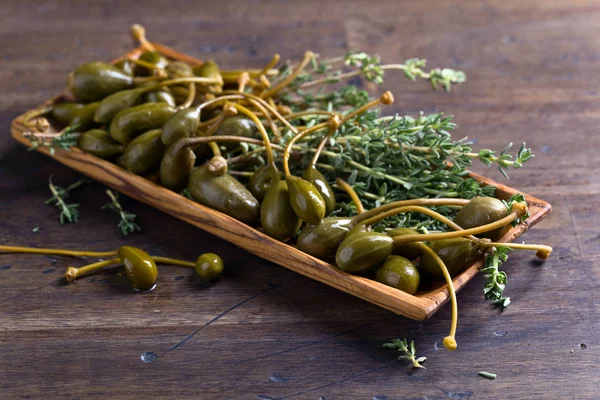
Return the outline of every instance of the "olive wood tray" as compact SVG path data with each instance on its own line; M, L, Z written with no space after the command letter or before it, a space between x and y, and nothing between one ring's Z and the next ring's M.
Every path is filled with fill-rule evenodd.
M222 213L192 201L145 178L133 174L109 162L75 148L70 151L56 149L55 154L51 156L47 147L38 147L37 151L52 157L57 161L130 197L150 205L236 245L267 260L338 289L406 317L418 320L425 320L434 314L449 298L446 285L412 295L363 277L349 274L342 271L335 266L311 256L288 244L277 241L258 230ZM497 241L510 243L550 213L551 205L544 201L525 194L531 215L527 224L521 224L509 230ZM460 290L478 273L484 260L480 259L454 278L453 283L456 290ZM519 191L472 172L470 175L485 185L493 185L497 187L498 198L507 199ZM27 146L32 145L24 134L29 129L22 124L23 114L12 122L11 131L14 139ZM154 44L158 51L171 58L195 64L202 63L191 57L159 44ZM64 93L47 101L43 106L51 105L68 95ZM135 49L127 55L136 57L140 54L141 49ZM56 131L54 126L50 131Z

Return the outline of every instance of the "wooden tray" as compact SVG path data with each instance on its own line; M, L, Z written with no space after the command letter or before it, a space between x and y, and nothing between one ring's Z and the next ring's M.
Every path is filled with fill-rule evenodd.
M433 290L412 295L363 277L347 274L334 266L300 251L293 246L280 242L253 228L224 214L199 204L139 176L133 174L109 162L86 153L77 148L67 151L57 148L53 157L46 147L38 147L37 151L52 157L59 162L128 196L152 206L234 244L250 252L284 267L358 297L384 308L412 319L423 320L434 314L449 298L445 285ZM549 214L551 210L551 204L525 194L531 215L527 224L521 224L509 230L499 241L504 242L512 241ZM464 287L478 272L484 260L479 260L453 279L453 283L457 291ZM519 191L472 172L470 175L484 184L496 186L498 198L507 199ZM30 141L22 134L29 129L22 124L23 114L12 121L11 130L14 139L27 146L31 145ZM202 63L189 56L155 43L158 50L171 58L195 64ZM46 102L43 106L55 103L61 99L62 94ZM136 56L141 50L137 49L128 54Z

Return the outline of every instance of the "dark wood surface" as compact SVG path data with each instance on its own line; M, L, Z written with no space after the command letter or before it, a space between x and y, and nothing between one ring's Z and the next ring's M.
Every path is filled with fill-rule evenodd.
M159 288L151 294L135 295L122 275L108 272L67 286L59 281L67 265L84 265L86 260L52 256L0 255L0 398L136 398L295 399L599 398L600 260L600 175L597 170L600 49L600 2L499 1L495 2L227 2L144 2L143 7L119 2L50 2L8 1L0 9L3 24L0 33L0 243L64 248L111 249L127 243L163 255L192 259L206 250L221 253L228 267L224 279L209 288L196 283L186 268L162 267ZM63 89L67 73L82 61L113 59L131 47L128 26L136 21L145 25L151 38L201 58L211 56L227 67L262 66L275 51L286 57L299 57L307 49L333 56L355 47L380 54L389 63L412 57L427 58L431 66L440 65L466 70L469 81L448 95L388 73L385 87L395 91L397 112L442 111L455 115L460 126L455 135L478 138L475 147L501 149L508 141L527 141L537 155L525 168L511 172L511 185L554 204L553 215L525 235L523 240L554 245L555 253L542 266L528 253L513 253L506 267L513 304L503 313L489 307L482 295L483 278L477 276L459 295L458 351L451 354L440 347L450 321L448 306L426 322L411 321L262 260L149 207L129 200L125 206L137 214L145 232L123 239L116 230L117 216L99 207L107 201L102 185L91 183L73 194L83 213L78 224L60 226L56 209L46 205L48 176L53 174L56 184L68 184L81 177L40 154L30 153L10 139L10 120ZM427 370L413 371L381 344L393 337L414 338L420 354L428 356ZM499 374L494 382L476 376L481 369ZM147 351L159 355L153 363L144 363L139 357ZM500 180L500 173L476 165L475 170Z

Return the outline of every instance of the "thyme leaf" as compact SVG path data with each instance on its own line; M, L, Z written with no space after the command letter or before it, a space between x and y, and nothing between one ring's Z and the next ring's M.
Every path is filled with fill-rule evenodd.
M420 364L428 359L425 357L416 357L416 349L413 341L408 343L407 339L392 339L390 343L384 343L382 347L395 348L402 354L398 359L401 360L403 359L411 362L414 368L426 368Z
M72 184L65 188L53 184L52 180L53 176L49 176L49 186L52 196L46 200L45 204L54 204L60 211L59 219L61 224L68 223L77 223L79 216L79 203L67 203L66 201L69 197L71 191L76 189L89 181L85 180L80 180Z
M492 305L499 307L503 310L511 303L510 297L504 297L503 292L507 283L507 276L505 272L499 270L500 265L507 261L510 248L505 246L499 246L493 248L486 256L484 266L481 270L485 275L486 282L483 291L485 299L492 301Z

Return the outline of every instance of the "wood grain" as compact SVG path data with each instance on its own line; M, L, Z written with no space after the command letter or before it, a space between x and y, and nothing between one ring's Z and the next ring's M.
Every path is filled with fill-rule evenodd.
M212 287L199 286L184 269L166 266L160 270L158 291L148 295L132 294L126 279L114 271L62 286L59 279L68 265L82 266L88 260L38 256L0 255L0 398L136 399L141 398L290 399L599 399L600 379L597 370L600 322L600 184L597 171L599 97L597 72L600 67L600 1L490 1L482 2L412 1L348 2L234 1L230 2L148 1L142 5L113 0L88 2L19 0L2 2L0 37L0 233L0 243L110 250L127 243L160 255L191 259L208 250L222 254L227 267L224 278ZM412 321L264 260L140 202L124 200L124 207L137 214L144 231L123 240L116 227L118 216L100 208L108 199L101 184L91 183L71 195L82 211L79 224L60 226L55 208L44 205L49 174L62 186L81 178L80 174L36 152L28 152L10 137L10 121L63 89L67 73L81 62L116 58L132 46L126 30L134 22L145 24L150 38L204 60L210 56L227 68L260 67L277 51L285 58L300 58L306 48L328 56L339 56L354 47L379 53L385 62L397 62L409 57L427 57L429 65L465 69L468 81L448 94L431 91L426 83L408 83L401 75L387 74L385 88L398 93L395 111L404 114L442 111L454 115L459 127L453 135L478 139L473 148L501 149L510 141L526 141L537 156L522 169L510 171L510 185L552 203L553 214L522 237L524 241L551 244L556 251L544 264L537 264L529 252L513 252L504 267L508 275L507 293L514 302L502 313L490 307L482 295L483 279L478 274L459 294L458 350L452 354L440 348L450 322L448 306L426 321ZM427 356L426 370L412 371L383 343L394 337L414 339L418 353ZM499 171L474 164L475 171L504 183ZM139 359L144 352L155 352L159 358L148 365ZM476 375L481 369L499 374L493 382Z

